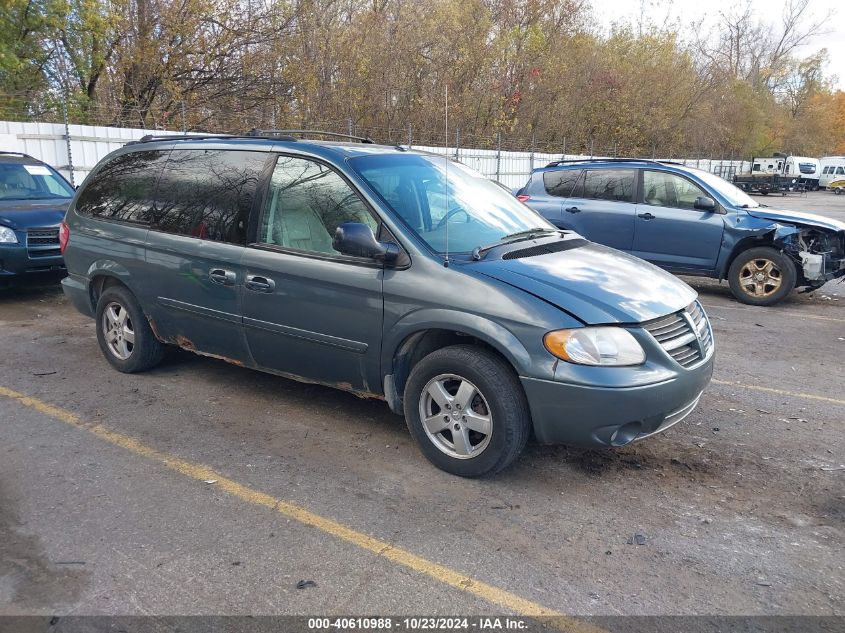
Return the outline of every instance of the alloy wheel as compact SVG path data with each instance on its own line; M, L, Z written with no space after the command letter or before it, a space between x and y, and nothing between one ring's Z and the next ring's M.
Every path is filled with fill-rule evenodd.
M771 296L779 290L782 284L782 272L772 260L758 258L749 261L743 265L739 272L739 282L744 291L750 295L760 298Z
M135 342L135 333L131 318L124 306L116 302L110 302L103 311L101 324L106 346L115 357L122 361L129 359L134 348Z
M421 394L419 404L420 419L427 436L436 447L448 456L459 459L467 459L476 457L488 447L492 433L492 414L487 400L478 388L470 381L455 374L441 374L431 379L426 385Z

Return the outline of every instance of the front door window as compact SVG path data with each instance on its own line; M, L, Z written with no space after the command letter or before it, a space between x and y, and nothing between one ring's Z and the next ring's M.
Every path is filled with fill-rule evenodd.
M699 187L685 178L669 173L646 170L644 174L643 183L643 200L646 205L688 209L695 209L695 202L697 198L706 195Z
M284 248L328 255L340 255L331 245L336 230L342 223L355 222L367 224L375 233L379 225L358 195L340 175L322 163L296 157L280 156L272 176L265 211L259 228L259 242Z

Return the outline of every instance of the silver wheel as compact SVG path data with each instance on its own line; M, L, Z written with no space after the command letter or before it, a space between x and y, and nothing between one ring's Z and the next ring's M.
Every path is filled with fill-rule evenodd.
M436 376L427 383L420 396L419 407L420 418L426 435L437 448L448 456L459 459L467 459L477 457L488 447L492 433L492 417L488 403L484 396L474 384L462 377L454 374L442 374Z
M135 333L131 319L125 307L118 302L110 302L102 312L101 325L107 348L115 357L122 361L128 360L132 354L135 343Z

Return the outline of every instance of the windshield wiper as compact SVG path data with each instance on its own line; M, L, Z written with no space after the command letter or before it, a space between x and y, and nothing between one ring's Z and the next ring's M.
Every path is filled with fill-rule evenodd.
M488 251L498 246L509 243L533 239L540 234L557 233L558 229L547 227L535 227L503 236L496 242L492 244L484 246L477 246L472 252L472 256L473 260L479 260L484 252Z

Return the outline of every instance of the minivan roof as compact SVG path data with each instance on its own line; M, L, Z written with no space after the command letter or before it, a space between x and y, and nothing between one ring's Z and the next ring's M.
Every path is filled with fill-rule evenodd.
M153 137L148 140L128 142L123 148L133 151L140 150L184 148L207 149L248 149L266 151L277 151L281 149L297 151L307 151L328 158L345 158L377 154L422 153L399 145L381 145L369 142L326 141L306 139L241 136L210 135L193 137L184 136L166 137Z

